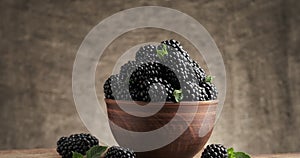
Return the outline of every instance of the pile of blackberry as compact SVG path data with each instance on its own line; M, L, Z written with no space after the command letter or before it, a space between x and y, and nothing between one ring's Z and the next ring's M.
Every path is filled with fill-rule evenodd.
M206 75L204 70L190 57L188 53L178 41L172 39L170 40L163 41L158 45L147 45L142 47L136 52L135 61L130 61L121 67L120 73L110 76L106 81L103 87L104 88L105 98L119 100L130 100L148 102L152 101L157 102L172 101L170 102L189 101L200 101L213 100L217 99L217 95L218 93L216 87L210 81L210 77Z
M72 158L72 152L77 152L83 155L87 154L86 153L90 148L99 144L99 140L95 137L90 134L80 133L82 134L73 134L68 137L61 137L57 142L57 151L62 157L63 158Z

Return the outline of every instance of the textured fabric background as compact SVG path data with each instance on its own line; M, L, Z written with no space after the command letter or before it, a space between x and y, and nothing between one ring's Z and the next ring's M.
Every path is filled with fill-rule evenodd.
M148 5L158 5L173 8L186 13L198 20L211 34L223 55L227 73L227 96L223 111L210 140L211 143L221 143L253 154L262 153L300 152L300 66L300 38L300 1L294 0L228 0L224 1L214 0L163 1L159 0L125 1L112 0L108 1L89 1L67 0L63 1L15 0L1 0L0 5L0 144L0 149L10 149L54 147L57 139L63 135L87 131L77 113L73 101L71 84L73 64L77 50L88 32L103 19L119 11L133 7ZM110 65L122 52L139 43L150 41L158 41L169 38L180 39L188 51L193 52L194 48L184 39L174 33L157 29L140 29L126 33L114 41L107 49L103 57L104 60L97 71L97 88L101 98L101 82L108 76L113 65Z

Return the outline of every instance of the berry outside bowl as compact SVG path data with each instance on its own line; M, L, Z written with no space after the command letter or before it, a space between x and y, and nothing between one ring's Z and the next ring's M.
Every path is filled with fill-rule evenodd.
M168 102L164 103L150 103L148 104L144 102L105 99L108 115L110 127L115 139L120 146L127 147L135 150L138 158L191 158L200 151L208 140L213 129L215 121L218 101L217 100L207 101L183 101L179 103ZM147 106L148 109L142 110L139 108L135 108L138 106ZM146 113L149 111L153 112L152 108L158 109L156 113ZM124 106L127 112L123 111ZM151 148L150 150L144 148L147 147ZM149 134L153 131L157 131L153 133ZM161 129L166 129L164 130L158 131Z

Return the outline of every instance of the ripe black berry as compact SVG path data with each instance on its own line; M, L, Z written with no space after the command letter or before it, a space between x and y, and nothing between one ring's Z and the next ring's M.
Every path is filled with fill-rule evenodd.
M205 95L206 97L206 93L205 88L202 87L195 83L191 82L186 82L188 83L185 83L182 89L183 93L183 100L186 101L204 101L206 100Z
M132 73L136 68L138 65L139 64L135 61L128 61L127 63L122 66L121 65L120 75L120 79L124 81L125 80L129 78Z
M179 89L179 82L176 77L176 74L171 70L167 67L161 64L162 63L153 62L149 62L141 65L133 72L130 78L129 85L129 91L134 93L131 93L132 99L136 101L141 101L148 102L153 101L157 102L162 101L172 101L172 94L174 90L174 88L178 87Z
M211 144L206 147L202 153L201 158L228 158L228 155L227 150L223 145L219 144Z
M111 87L111 82L112 78L114 78L113 74L112 76L109 77L105 82L103 86L105 97L105 98L110 99L114 99L114 95L113 97Z
M157 55L157 53L156 46L152 45L148 45L141 47L137 52L135 58L137 62L151 62L158 61L159 59Z
M205 100L216 100L217 98L218 91L217 90L214 84L207 82L205 82L199 85L204 88L205 88Z
M171 46L177 50L181 52L181 53L184 57L189 58L189 53L188 55L187 51L184 50L182 44L181 46L180 42L173 39L169 39L171 40L166 40L161 42L161 43Z
M117 146L112 146L112 148L111 146L105 154L104 158L136 158L136 154L131 150L130 149Z
M171 46L177 51L178 50L185 59L184 60L188 62L189 65L190 63L194 71L195 76L196 75L198 83L204 82L206 75L204 70L192 59L190 57L187 51L185 51L183 47L180 43L180 42L177 41L173 39L169 39L171 40L162 41L161 43Z
M85 155L88 150L92 147L99 144L99 140L95 137L89 134L86 134L83 133L79 134L73 134L68 137L61 137L57 142L57 151L62 157L63 158L72 158L72 152L77 152L83 155Z

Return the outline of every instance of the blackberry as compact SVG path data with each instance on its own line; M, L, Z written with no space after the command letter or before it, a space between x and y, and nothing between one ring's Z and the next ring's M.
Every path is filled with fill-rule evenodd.
M197 79L198 84L205 82L206 75L204 70L199 66L197 62L193 61L192 64L193 69Z
M217 90L214 84L213 84L209 82L205 82L199 85L204 88L205 88L205 100L216 100L217 98L218 91Z
M65 142L65 140L69 139L66 137L61 137L57 142L57 146L58 146Z
M111 83L111 88L113 97L117 100L127 100L131 97L130 96L128 92L128 85L126 80L127 80L129 79L124 79L120 74L116 74L112 79L110 83Z
M170 92L168 92L168 89L166 93L165 88L169 88L162 83L157 82L153 84L152 84L148 92L148 93L150 97L150 101L157 102L161 102L166 101L167 96L170 96ZM172 100L170 99L169 99L170 101Z
M103 86L105 97L105 98L110 99L115 99L112 94L111 85L111 81L114 76L113 75L109 77L105 82Z
M72 152L77 152L83 154L81 155L85 155L88 150L92 147L99 144L99 140L95 137L89 134L86 134L82 133L80 134L73 134L68 137L61 137L57 142L57 151L62 157L63 158L72 158Z
M201 87L197 84L192 82L189 82L185 83L182 89L183 89L183 99L181 100L188 101L202 101L206 100L205 95L206 97L206 93L205 88Z
M195 61L191 59L187 51L185 51L178 41L174 40L175 39L171 39L169 40L163 41L160 43L166 44L173 47L174 48L180 52L189 63L190 64L192 65L193 69L199 83L204 82L205 78L206 77L205 72Z
M117 146L112 146L112 148L111 146L105 154L104 158L136 158L136 154L131 150L130 149Z
M138 92L132 95L132 99L136 101L143 101L147 102L154 101L165 101L164 97L168 96L168 101L172 101L172 95L174 88L174 87L178 87L178 85L180 85L178 80L176 80L176 76L174 72L172 71L167 67L159 63L155 62L148 62L150 63L145 63L139 66L132 74L130 78L129 89L130 92Z
M181 83L189 81L193 82L197 81L195 80L197 79L192 66L192 61L187 57L175 48L168 46L166 48L167 54L161 60L162 64L166 65L168 67L173 71L175 72L176 76ZM162 47L165 45L163 44L161 45L159 45L158 48Z
M132 73L136 68L138 65L136 61L128 61L127 63L122 66L121 65L120 76L123 80L124 81L128 80L128 79Z
M202 153L201 158L228 158L228 155L227 150L223 145L219 144L211 144L206 147Z
M126 80L127 79L121 78L125 76L122 76L119 74L115 74L117 75L111 75L106 81L103 87L104 88L105 98L110 99L125 100L129 100L130 98L130 96L128 90L128 84L126 84Z
M148 92L149 90L150 101L156 102L171 101L175 102L175 99L173 95L173 93L175 89L173 87L175 86L170 83L167 78L155 77L151 78L150 77L148 82L147 80L149 86L147 88Z
M184 50L179 41L173 40L175 39L169 39L171 40L166 40L161 42L161 43L171 46L177 50L180 51L183 56L187 58L190 58L188 53L186 53L188 52Z
M148 45L141 47L136 53L136 54L135 58L137 62L151 62L158 61L159 59L157 55L156 46L152 45Z

